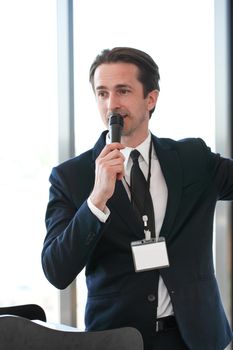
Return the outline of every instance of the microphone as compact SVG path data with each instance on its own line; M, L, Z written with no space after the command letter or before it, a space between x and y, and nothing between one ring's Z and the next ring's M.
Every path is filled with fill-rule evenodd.
M109 119L109 125L110 141L111 143L116 142L120 142L121 138L121 134L124 122L123 123L123 118L120 114L113 112L115 113L111 113Z

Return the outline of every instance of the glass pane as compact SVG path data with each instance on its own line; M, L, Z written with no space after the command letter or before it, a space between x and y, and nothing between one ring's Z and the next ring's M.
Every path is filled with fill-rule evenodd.
M27 303L38 303L45 309L48 320L58 322L58 292L47 281L42 271L40 255L45 234L44 216L48 198L48 177L52 167L57 161L57 134L57 55L56 40L57 36L56 11L56 0L51 1L41 0L10 0L0 2L0 36L1 48L0 71L0 94L1 98L0 111L1 118L0 141L0 160L1 166L0 185L1 201L0 199L1 229L0 235L1 243L0 261L1 269L1 284L0 305L7 305Z
M76 139L76 149L78 154L93 146L100 133L104 128L97 110L93 93L88 81L88 73L90 65L97 54L103 49L118 46L129 46L141 49L149 53L159 65L161 77L161 91L156 110L152 117L150 124L151 131L158 136L176 139L187 137L202 137L210 147L215 148L214 137L215 133L214 88L214 0L201 0L189 1L185 0L169 1L160 0L130 1L120 0L109 5L109 0L100 0L96 2L85 0L74 0L75 83ZM80 322L82 322L85 299L85 290L83 273L78 279L78 286L82 299L79 303L78 313Z

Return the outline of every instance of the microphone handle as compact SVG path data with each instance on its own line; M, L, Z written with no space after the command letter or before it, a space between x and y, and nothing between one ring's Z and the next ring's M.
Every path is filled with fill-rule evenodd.
M113 124L112 126L111 124L110 131L110 137L111 143L116 142L120 142L121 140L121 136L122 126L118 124Z
M110 139L111 143L116 142L120 142L121 140L121 135L124 122L123 123L123 118L120 114L116 113L112 113L110 117L109 118L109 127Z

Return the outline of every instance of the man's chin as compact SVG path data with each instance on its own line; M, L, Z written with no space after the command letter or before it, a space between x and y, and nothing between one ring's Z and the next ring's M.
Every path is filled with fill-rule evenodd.
M123 130L121 135L124 137L128 137L132 134L132 130Z

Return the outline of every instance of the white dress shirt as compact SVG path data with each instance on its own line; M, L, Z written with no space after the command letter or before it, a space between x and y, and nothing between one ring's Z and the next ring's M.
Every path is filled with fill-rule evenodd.
M152 147L150 190L154 208L156 237L159 236L165 214L168 194L166 183L157 157L154 148ZM158 296L157 318L168 316L173 314L173 310L169 294L161 276L159 277ZM149 164L149 151L151 139L151 135L150 132L145 141L135 148L140 152L139 161L139 165L146 179L148 178ZM130 154L133 148L127 147L121 151L125 158L125 176L122 181L129 197L131 197L128 183L130 186L130 173L132 165L132 161ZM94 206L88 198L88 205L91 211L98 217L100 221L105 222L110 214L109 209L106 209L105 213L104 213Z

